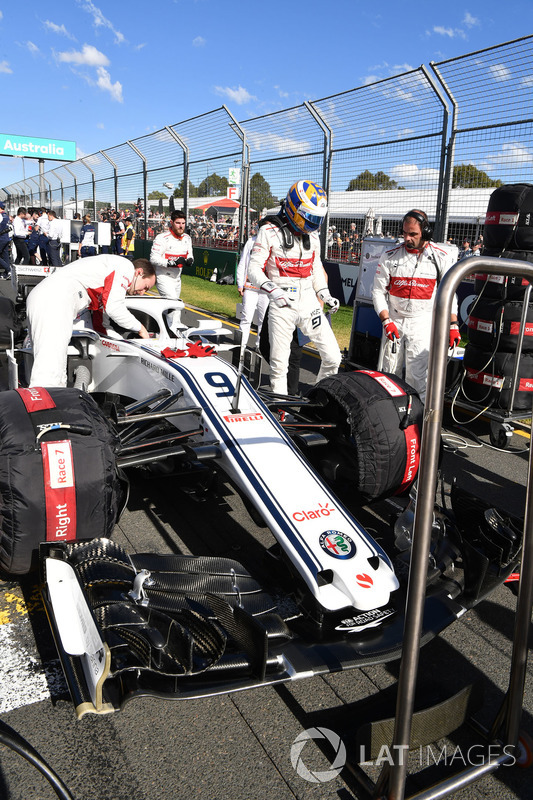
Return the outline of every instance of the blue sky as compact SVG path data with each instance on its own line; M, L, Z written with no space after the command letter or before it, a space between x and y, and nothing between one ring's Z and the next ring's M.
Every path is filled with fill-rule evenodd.
M81 157L211 110L225 103L239 121L334 94L435 61L447 59L533 33L533 5L530 0L521 2L493 0L428 4L343 0L253 4L242 0L131 0L121 3L86 0L58 0L48 4L6 4L0 12L0 79L4 112L0 133L76 141ZM0 187L22 178L21 159L0 157ZM25 176L37 174L37 162L25 160Z

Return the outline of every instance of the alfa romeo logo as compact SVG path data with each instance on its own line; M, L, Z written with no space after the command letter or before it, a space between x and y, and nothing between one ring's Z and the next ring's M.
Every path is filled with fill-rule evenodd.
M335 530L328 530L320 535L319 542L322 549L329 555L338 559L347 559L353 557L356 552L356 547L352 539L347 535Z

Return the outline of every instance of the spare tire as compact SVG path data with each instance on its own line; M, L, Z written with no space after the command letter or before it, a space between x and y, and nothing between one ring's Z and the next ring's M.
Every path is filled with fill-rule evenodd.
M493 350L503 352L516 352L519 332L523 309L523 303L516 301L491 300L480 298L471 308L467 322L469 342L477 347L488 351ZM533 350L533 305L529 304L526 310L526 321L522 346L522 352L529 352Z
M362 370L329 376L318 383L309 393L310 399L320 404L313 414L324 422L336 422L334 433L329 436L328 452L325 456L323 448L316 448L319 463L314 463L329 481L341 484L340 489L350 487L364 503L407 491L416 477L419 460L420 439L423 419L423 405L416 391L407 383L394 375L368 370ZM310 447L310 457L314 461L314 453Z
M117 437L109 422L90 396L78 390L64 388L48 389L34 388L0 392L0 567L10 574L25 574L37 565L37 555L40 542L62 542L97 537L110 537L127 497L127 483L116 467Z
M516 353L494 352L481 349L470 343L466 346L463 360L464 372L464 377L462 385L462 392L466 400L489 407L511 410L526 410L531 411L533 400L533 353L526 353L519 356L518 382L513 407L509 409L512 379L516 358Z

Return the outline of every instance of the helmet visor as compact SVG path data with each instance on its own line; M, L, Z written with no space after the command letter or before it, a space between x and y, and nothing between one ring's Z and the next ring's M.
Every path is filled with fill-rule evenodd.
M300 208L298 214L304 219L305 223L306 230L312 231L317 230L320 226L324 219L324 215L316 215L306 211Z

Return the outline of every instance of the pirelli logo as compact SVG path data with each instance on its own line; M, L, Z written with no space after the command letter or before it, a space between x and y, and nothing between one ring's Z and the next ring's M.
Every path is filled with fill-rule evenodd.
M225 421L229 423L242 422L249 422L254 421L263 420L264 418L262 414L258 412L250 413L235 414L227 415L223 417Z
M490 212L486 214L485 223L487 225L514 225L518 223L519 215L518 213L500 212Z

